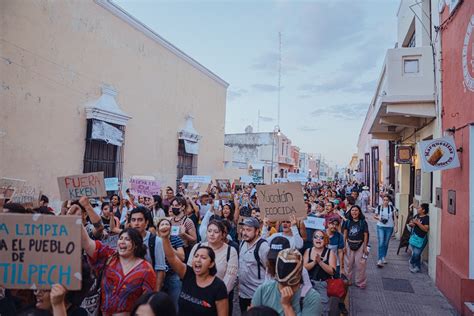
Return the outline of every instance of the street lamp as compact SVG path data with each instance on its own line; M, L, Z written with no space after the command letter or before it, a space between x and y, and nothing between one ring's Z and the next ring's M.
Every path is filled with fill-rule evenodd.
M270 184L274 183L273 182L273 173L274 157L275 139L275 134L276 132L278 137L282 134L278 125L276 125L273 130L272 137L272 152L271 165L271 169Z

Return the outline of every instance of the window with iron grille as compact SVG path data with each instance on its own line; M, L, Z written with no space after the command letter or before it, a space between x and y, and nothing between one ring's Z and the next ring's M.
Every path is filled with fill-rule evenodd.
M177 175L176 186L180 185L181 180L184 175L197 175L197 155L186 153L185 147L184 140L180 139L178 145L178 156Z
M95 139L91 139L93 119L87 119L86 145L85 147L83 173L104 171L104 178L118 177L120 182L122 181L123 169L123 146L118 146L110 144L102 140ZM124 131L124 127L119 125L111 124L122 131Z

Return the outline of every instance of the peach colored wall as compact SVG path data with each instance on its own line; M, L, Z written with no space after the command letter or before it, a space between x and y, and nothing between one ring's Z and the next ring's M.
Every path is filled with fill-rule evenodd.
M194 126L201 136L197 173L211 175L223 173L224 147L224 123L226 103L226 86L217 82L102 7L90 0L60 1L20 1L9 0L0 2L0 50L2 59L0 63L1 84L0 89L0 129L7 134L0 138L0 176L22 178L39 187L53 199L58 199L57 176L82 172L86 127L84 104L100 97L100 85L106 83L114 86L118 93L117 100L122 110L132 117L126 128L124 154L124 178L137 174L154 176L165 184L175 185L177 158L177 132L184 126L186 113L194 116Z
M464 302L474 300L474 280L467 280L469 260L469 143L469 127L461 128L466 124L474 121L474 92L466 88L463 82L462 51L467 28L474 13L474 1L464 1L452 21L448 23L442 31L442 47L443 57L442 61L443 77L443 108L442 113L444 130L453 127L460 128L455 134L456 147L463 147L463 152L459 154L461 168L442 171L443 201L441 228L441 252L438 258L437 285L456 307L460 311ZM448 202L448 190L456 190L456 215L449 214L447 210ZM469 42L467 55L470 74L474 73L470 63L473 55L472 48L474 41L474 34L472 34ZM441 21L447 20L448 8L444 9Z

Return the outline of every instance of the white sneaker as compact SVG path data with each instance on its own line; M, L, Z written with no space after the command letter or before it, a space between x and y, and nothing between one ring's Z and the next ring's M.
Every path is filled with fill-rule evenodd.
M378 260L377 265L379 268L383 268L384 265L382 260Z
M418 273L420 270L420 269L412 265L409 267L410 272L414 273Z
M383 264L387 264L387 262L385 258L382 258L382 260Z

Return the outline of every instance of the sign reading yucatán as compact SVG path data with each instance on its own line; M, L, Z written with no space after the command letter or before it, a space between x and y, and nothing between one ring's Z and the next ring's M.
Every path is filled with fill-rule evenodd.
M94 197L102 197L107 196L104 180L104 172L95 172L93 173L89 173L62 177L58 177L58 183L60 194L61 200L78 200L81 196Z
M19 289L50 289L55 282L61 284L69 290L77 290L81 288L81 239L82 219L78 216L57 216L34 214L18 214L0 213L0 283L4 288Z
M280 183L282 184L262 185L257 185L256 190L257 188L258 199L260 208L266 218L270 220L289 220L290 216L294 215L298 218L306 218L306 205L304 202L303 194L300 183Z

